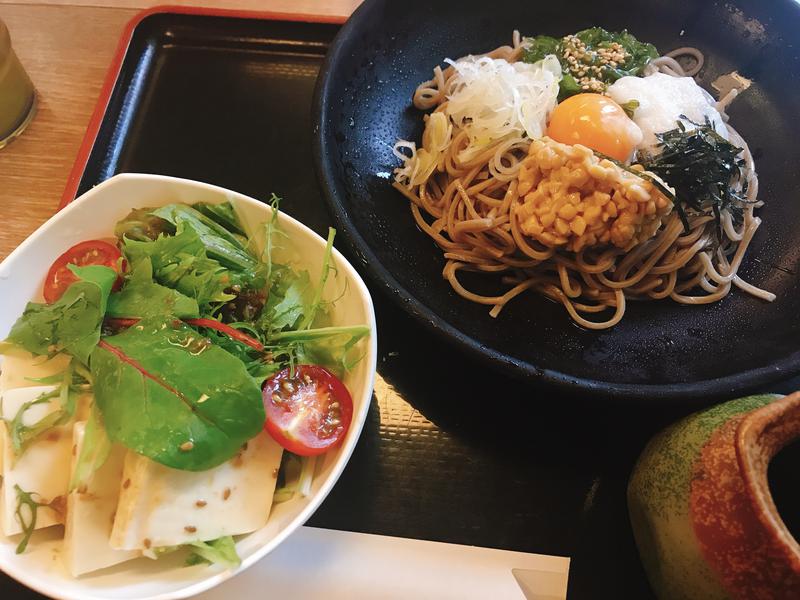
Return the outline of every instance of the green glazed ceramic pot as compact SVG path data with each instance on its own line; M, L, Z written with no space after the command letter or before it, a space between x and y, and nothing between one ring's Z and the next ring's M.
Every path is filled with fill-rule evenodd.
M753 396L731 401L692 415L666 429L650 441L635 466L628 488L628 505L635 538L649 580L658 597L664 599L800 599L800 547L786 527L777 511L768 488L767 467L773 456L794 439L800 438L800 396L800 392L785 397L769 395Z

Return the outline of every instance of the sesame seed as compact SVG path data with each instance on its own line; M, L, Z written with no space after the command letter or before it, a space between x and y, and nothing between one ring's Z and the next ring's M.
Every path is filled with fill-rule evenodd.
M186 441L180 445L179 449L184 452L192 450L194 447L194 445L192 441Z
M201 499L196 501L195 504L196 507L201 508L205 507L207 504L207 502L206 501Z
M143 544L146 549L149 549L151 546L151 541L148 537L143 540Z
M225 488L224 492L223 493L223 500L227 500L230 496L231 495L231 491L230 488Z
M188 533L194 533L197 531L197 527L188 525L184 527L184 530Z
M130 486L131 482L131 481L128 477L123 483L122 487L124 488L122 489L126 489Z

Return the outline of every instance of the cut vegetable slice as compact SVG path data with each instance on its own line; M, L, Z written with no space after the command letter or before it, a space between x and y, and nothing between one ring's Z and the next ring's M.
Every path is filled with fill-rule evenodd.
M75 578L82 574L114 565L140 556L140 552L133 550L124 551L111 549L109 542L115 513L117 509L124 461L126 450L121 445L114 445L102 467L97 470L85 486L69 493L67 500L67 511L63 555L66 567ZM71 473L75 469L77 458L82 451L86 422L79 422L74 424L73 435L73 454Z
M129 451L125 458L120 497L111 537L112 548L131 550L143 550L167 546L176 546L198 541L213 540L224 536L248 533L263 527L268 519L283 449L264 432L247 442L238 455L213 469L201 472L192 472L172 469Z

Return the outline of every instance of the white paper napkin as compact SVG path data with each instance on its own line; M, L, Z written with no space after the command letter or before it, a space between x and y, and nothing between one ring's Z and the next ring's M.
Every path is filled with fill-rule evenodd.
M306 527L301 527L273 552L244 573L198 597L203 600L234 600L247 598L309 600L409 599L422 600L506 600L563 600L566 596L569 562L568 558L401 538Z

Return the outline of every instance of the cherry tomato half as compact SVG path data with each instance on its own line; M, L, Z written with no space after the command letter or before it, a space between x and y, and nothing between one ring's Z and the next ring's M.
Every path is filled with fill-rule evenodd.
M107 266L119 271L121 254L120 250L112 244L101 240L89 240L77 244L65 252L54 261L49 270L45 280L43 293L46 303L52 303L57 301L77 278L68 267L69 264L80 266L95 265ZM117 279L115 290L121 283L121 278Z
M265 429L284 448L298 455L309 456L321 454L335 446L343 440L352 420L353 405L351 396L344 384L333 374L324 368L316 365L297 365L292 376L288 367L267 380L263 388L263 395L266 413Z

